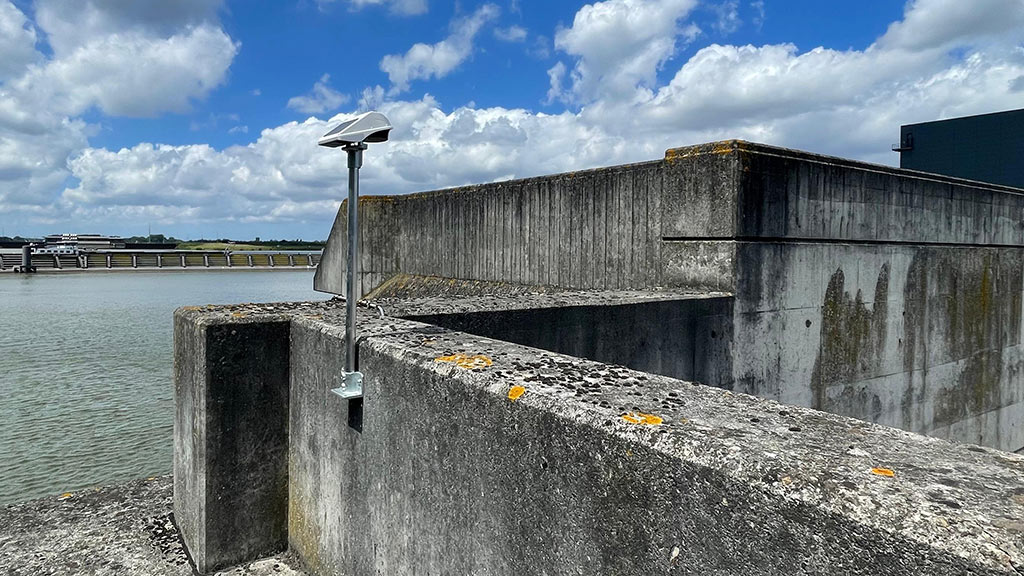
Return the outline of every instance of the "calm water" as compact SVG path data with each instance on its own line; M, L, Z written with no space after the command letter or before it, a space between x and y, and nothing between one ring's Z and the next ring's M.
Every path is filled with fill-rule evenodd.
M172 459L173 395L172 372L172 311L179 306L188 305L325 299L325 295L312 292L312 271L207 271L199 272L145 272L18 275L0 273L0 504L170 472Z

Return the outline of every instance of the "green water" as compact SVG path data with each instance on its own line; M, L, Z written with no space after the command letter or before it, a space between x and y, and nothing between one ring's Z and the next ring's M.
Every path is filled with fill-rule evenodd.
M56 493L171 472L173 400L172 367L172 311L179 306L190 305L323 299L327 296L312 291L312 271L285 271L108 272L25 275L0 273L0 505Z

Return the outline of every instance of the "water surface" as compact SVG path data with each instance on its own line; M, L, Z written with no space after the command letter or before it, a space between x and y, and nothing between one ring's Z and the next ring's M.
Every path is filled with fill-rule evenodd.
M327 296L312 291L312 271L237 271L100 272L26 275L0 273L0 505L46 495L170 472L173 446L172 313L178 306L323 299Z

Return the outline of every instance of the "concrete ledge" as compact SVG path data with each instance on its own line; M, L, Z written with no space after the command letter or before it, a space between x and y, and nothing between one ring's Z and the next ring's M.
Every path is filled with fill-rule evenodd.
M290 331L289 545L316 574L529 574L639 574L668 572L682 574L1018 574L1024 562L1024 458L1004 452L928 438L890 428L622 368L369 313L361 318L360 364L367 378L365 400L353 405L329 394L338 381L344 335L342 312L328 304L293 306ZM226 307L180 314L178 320L197 324L258 320L259 309ZM281 310L273 310L267 321L281 322ZM361 426L352 427L353 411L359 411Z

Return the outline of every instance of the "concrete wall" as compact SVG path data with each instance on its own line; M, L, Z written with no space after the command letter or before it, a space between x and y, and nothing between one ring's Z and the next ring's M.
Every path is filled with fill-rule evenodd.
M617 289L683 285L678 278L664 277L661 248L664 187L678 181L687 182L691 196L709 204L708 211L718 204L710 200L724 194L723 174L733 175L734 158L712 155L693 156L668 163L660 161L402 196L360 198L361 240L361 288L364 295L396 272L529 285L546 285L582 289ZM314 281L317 290L344 295L347 224L347 205L341 206ZM691 281L684 284L707 287L707 281Z
M759 153L742 155L743 184L738 191L743 208L735 242L736 296L734 312L733 385L737 390L950 439L972 442L1012 451L1024 449L1024 379L1021 340L1024 287L1024 198L1020 191L880 169L870 166L808 156Z
M289 321L219 324L189 322L180 310L175 319L175 342L174 509L176 522L199 571L204 573L270 554L284 547L287 539L286 515L288 430Z
M728 364L722 357L728 354L728 332L731 328L732 298L720 297L684 299L617 305L584 305L502 311L402 316L408 319L495 339L684 380L695 380L718 386L721 380L731 381L731 374L718 373Z
M570 289L683 288L726 291L734 295L730 351L717 356L707 383L921 432L1015 451L1024 449L1024 374L1021 370L1022 278L1024 199L1020 190L732 141L670 150L663 161L417 195L364 199L365 291L397 273ZM314 283L318 289L338 292L342 284L344 218L338 219Z
M570 574L654 574L788 575L793 573L918 575L1016 574L1024 562L1024 457L941 441L806 409L408 321L360 314L359 359L367 382L363 401L345 401L328 391L341 383L344 312L328 303L277 306L271 315L252 305L181 311L176 317L177 386L179 398L206 397L210 381L194 377L211 367L211 349L237 345L237 357L249 358L253 342L238 335L259 333L263 321L269 346L279 347L281 321L288 318L288 399L277 398L274 413L287 408L287 423L268 418L262 430L222 427L239 438L206 444L206 454L176 452L176 474L202 475L203 466L177 467L177 459L238 460L231 452L276 453L277 438L287 432L288 494L279 494L264 520L288 522L288 545L315 575ZM259 530L246 505L221 506L218 493L207 480L207 498L175 498L178 518L208 517L214 509L237 540ZM198 420L213 428L234 417L185 403L179 411L179 433ZM229 540L208 538L204 549L183 529L192 556L217 555ZM249 406L261 387L236 388L238 403ZM458 365L456 354L487 359L471 369ZM661 419L634 424L637 412Z

